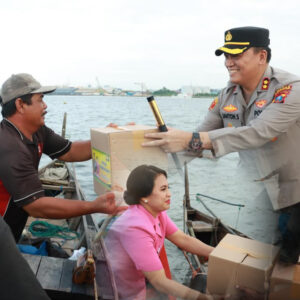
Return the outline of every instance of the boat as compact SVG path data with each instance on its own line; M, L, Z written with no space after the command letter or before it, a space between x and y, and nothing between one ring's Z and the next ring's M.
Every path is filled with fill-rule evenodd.
M222 239L227 234L234 234L242 237L249 238L248 236L237 230L223 223L205 204L200 197L196 196L197 198L211 215L209 215L193 207L191 204L189 189L189 182L187 165L185 162L184 171L184 176L185 192L183 200L183 227L185 233L200 240L205 243L215 247ZM190 287L205 293L207 268L208 268L207 259L196 255L192 254L193 263L189 261L189 257L184 251L184 254L189 263L192 270L192 277Z
M31 224L42 225L36 222L41 222L50 226L56 226L67 229L66 231L67 238L63 238L54 236L47 238L51 245L55 245L57 250L54 255L48 256L23 254L36 276L42 287L52 300L65 299L78 299L82 300L91 299L118 299L117 288L110 264L107 258L107 250L99 230L99 227L90 214L85 216L77 217L66 220L35 219L30 217L27 223L27 235L30 235L29 229L35 228ZM55 160L39 170L39 174L42 185L47 195L55 195L69 199L80 200L86 201L86 198L77 180L74 164L64 162ZM78 260L71 260L66 257L56 257L56 253L66 253L70 255L83 247L87 248L86 260L82 265L78 265ZM92 280L86 280L84 271L88 265L89 258L94 259L92 265L93 269ZM49 174L55 174L54 178L50 179ZM61 178L56 177L58 174L64 176ZM34 240L32 233L30 241ZM95 248L98 252L93 255ZM64 129L65 124L66 114L64 120ZM70 239L69 234L73 235ZM94 239L97 234L97 240Z

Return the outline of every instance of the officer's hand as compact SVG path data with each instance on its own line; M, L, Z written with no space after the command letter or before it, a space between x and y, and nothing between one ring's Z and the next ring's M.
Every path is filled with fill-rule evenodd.
M168 132L163 132L147 133L145 134L145 138L154 139L153 141L145 141L142 145L142 146L147 147L160 146L166 152L176 152L181 151L188 148L189 141L190 141L192 137L192 133L187 132L173 128L168 127Z

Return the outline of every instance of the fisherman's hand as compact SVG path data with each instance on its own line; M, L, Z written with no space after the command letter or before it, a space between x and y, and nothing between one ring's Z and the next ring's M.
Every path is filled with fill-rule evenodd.
M110 123L105 127L108 127L117 128L115 129L119 128L119 125L115 123ZM130 125L134 125L137 123L133 122L129 122L125 124L127 125L126 126Z
M192 133L168 127L168 131L166 132L161 132L149 133L145 134L145 138L154 139L153 141L147 141L142 144L142 146L147 147L160 146L166 152L176 152L181 151L188 148L189 141L190 141L192 137Z
M94 200L96 203L98 212L114 215L115 215L127 209L127 207L125 206L118 206L117 204L116 197L114 192L111 192L101 195Z

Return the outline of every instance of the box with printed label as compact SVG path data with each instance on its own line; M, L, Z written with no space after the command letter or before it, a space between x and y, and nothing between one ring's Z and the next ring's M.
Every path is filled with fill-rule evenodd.
M115 128L111 127L101 128L91 128L91 135L92 156L93 164L93 171L94 189L97 194L101 194L108 191L117 186L125 189L126 185L126 181L129 174L134 168L142 164L154 165L167 171L168 162L166 153L159 147L142 147L142 143L145 141L151 141L151 139L144 139L144 133L157 132L157 128L144 125L129 125Z
M263 243L258 241L230 234L227 234L212 252L209 257L207 285L207 291L211 294L217 294L224 295L228 294L232 295L236 295L237 291L236 286L238 286L250 289L259 293L265 293L267 288L274 262L278 254L279 248L272 245Z
M270 287L269 300L283 300L281 299L290 300L300 300L300 258L298 263L293 265L289 264L289 265L278 262L276 263L271 276L270 283Z

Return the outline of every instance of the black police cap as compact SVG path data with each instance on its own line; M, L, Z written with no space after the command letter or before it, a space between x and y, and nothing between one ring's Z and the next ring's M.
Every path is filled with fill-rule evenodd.
M268 47L270 43L269 34L269 30L264 28L247 26L248 27L243 27L233 28L229 30L225 31L225 44L221 47L216 50L215 53L218 56L224 53L233 54L238 54L242 53L251 47Z

